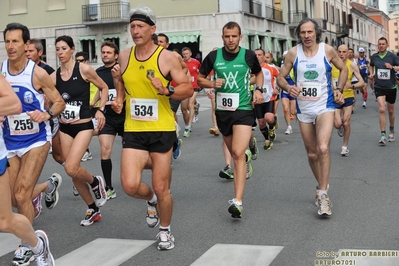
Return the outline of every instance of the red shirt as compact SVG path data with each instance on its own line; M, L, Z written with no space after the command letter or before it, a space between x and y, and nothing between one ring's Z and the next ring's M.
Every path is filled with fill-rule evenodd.
M191 80L193 88L195 89L200 88L200 87L197 82L198 76L198 72L200 68L201 64L199 61L191 57L189 61L184 60L184 63L186 63L189 72L191 76Z

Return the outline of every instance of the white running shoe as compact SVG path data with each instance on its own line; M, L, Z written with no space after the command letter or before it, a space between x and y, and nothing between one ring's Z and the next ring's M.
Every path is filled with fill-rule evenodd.
M35 255L36 263L37 266L53 266L56 264L55 263L54 259L50 251L49 242L48 238L45 232L41 230L34 231L38 237L43 243L43 249L41 253Z
M285 132L286 135L289 135L293 133L292 127L290 126L288 126L287 130Z
M174 240L175 242L174 236L170 233L172 232L168 231L160 230L156 237L159 239L158 247L158 250L170 250L174 248Z
M326 215L330 216L332 213L331 209L332 205L332 204L327 194L324 194L320 197L322 198L318 200L318 206L319 204L318 213L320 215Z

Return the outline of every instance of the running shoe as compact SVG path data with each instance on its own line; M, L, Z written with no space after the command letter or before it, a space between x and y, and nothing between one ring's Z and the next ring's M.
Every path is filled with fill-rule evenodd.
M228 211L234 219L235 218L242 218L242 212L243 208L242 203L237 202L236 199L231 199L233 200L229 200L228 202L230 205L228 209Z
M75 196L79 196L79 193L75 186L73 186L73 195Z
M233 171L229 165L227 165L224 169L219 172L219 177L227 179L234 179L234 175Z
M175 160L179 158L181 155L181 147L183 142L182 139L178 139L178 143L176 148L173 152L173 159L175 159Z
M292 113L290 116L290 120L294 120L295 118L295 117Z
M38 237L43 243L43 248L42 252L36 255L35 256L37 266L54 266L55 264L54 258L53 257L50 251L49 242L47 235L44 231L40 230L35 231L35 232Z
M342 124L337 130L337 134L341 137L343 137L344 132L344 128Z
M274 116L275 120L275 124L274 129L278 129L279 128L278 117L276 113Z
M213 127L209 129L209 133L215 135L215 136L219 136L220 134L220 133L217 127Z
M14 257L12 261L12 265L15 266L20 266L29 265L35 258L31 249L25 246L20 245L14 253Z
M248 179L252 177L253 172L253 168L251 163L252 159L252 154L250 150L251 149L247 149L245 152L246 160L246 169L247 167L246 174L246 179Z
M185 128L183 135L183 137L189 138L188 137L190 136L191 128Z
M391 132L390 133L388 136L388 142L394 142L395 140L394 134L395 133Z
M250 146L249 148L252 154L252 160L256 160L259 153L259 150L257 145L257 141L255 137L253 138L254 146L252 147Z
M316 192L315 201L315 205L318 206L318 202L319 192L319 188L320 187L316 186ZM329 183L327 186L327 193L329 189Z
M273 146L273 142L269 140L266 140L264 144L264 147L262 147L266 150L270 150L272 147Z
M290 126L288 126L286 131L285 132L286 135L289 135L293 133L292 127Z
M346 157L350 156L349 155L349 149L347 148L342 147L341 152L341 156Z
M53 184L53 189L51 192L47 193L45 191L45 201L46 207L50 209L54 208L57 204L59 199L59 194L58 190L62 183L62 177L57 173L53 173L51 177L50 176L48 180Z
M171 233L170 231L162 230L160 230L156 237L159 239L158 246L157 245L158 250L170 250L174 248L174 241L175 241L174 237Z
M32 202L34 209L35 216L34 219L35 219L41 214L42 208L42 202L41 204L42 198L42 193L39 193L37 197L35 198L34 199Z
M88 160L92 160L92 153L90 151L86 151L83 156L81 160L82 161L84 162Z
M99 209L96 213L94 209L87 209L85 218L80 222L80 225L83 226L89 226L93 224L93 223L98 221L101 220L102 217Z
M92 188L93 193L94 193L96 205L99 207L101 207L106 203L107 199L107 194L105 188L104 182L102 177L100 176L96 176L93 178L97 178L98 182L98 184L96 187Z
M326 215L330 216L332 213L331 209L332 205L332 204L327 194L323 194L321 197L321 199L318 199L318 214L321 215Z
M192 122L193 123L195 123L199 120L197 116L194 116Z
M114 199L116 198L116 193L114 189L112 189L108 188L106 191L107 196L107 200Z
M147 201L147 209L146 220L148 227L152 228L156 227L159 223L159 218L158 216L156 207L157 203L151 203Z
M380 141L379 139L379 144L383 146L384 145L386 145L386 136L384 135L382 135Z
M366 108L367 103L365 102L367 101L364 101L362 107L365 108Z

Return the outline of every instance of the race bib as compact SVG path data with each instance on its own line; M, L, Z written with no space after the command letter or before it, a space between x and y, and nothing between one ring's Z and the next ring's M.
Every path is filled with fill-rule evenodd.
M112 101L114 101L116 99L117 93L116 89L109 89L108 97L107 100L106 105L111 105Z
M332 78L333 87L335 90L338 86L338 78Z
M381 80L389 80L390 78L390 72L392 72L388 69L378 69L377 72L377 78Z
M234 111L238 108L239 104L239 93L217 93L217 107L215 107L219 110Z
M321 93L321 85L320 83L312 82L303 82L305 83L300 83L298 87L300 88L302 92L299 94L298 99L306 101L315 101L320 99Z
M79 120L80 118L80 106L74 106L67 104L66 103L66 107L64 110L61 114L61 121L64 123L72 123Z
M149 99L134 98L130 99L130 113L131 119L135 120L144 121L157 121L158 119L158 99Z
M39 125L37 122L31 121L30 117L25 113L20 113L22 114L8 116L8 120L10 129L10 135L26 135L33 134L39 132Z

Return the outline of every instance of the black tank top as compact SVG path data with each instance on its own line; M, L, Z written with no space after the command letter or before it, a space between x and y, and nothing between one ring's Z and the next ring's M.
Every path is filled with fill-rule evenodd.
M60 94L63 99L64 99L65 103L74 106L80 106L80 119L91 118L89 103L90 99L90 83L85 81L82 77L79 68L79 62L76 62L73 71L71 78L67 81L63 81L60 75L60 68L57 69L56 78L56 87Z

